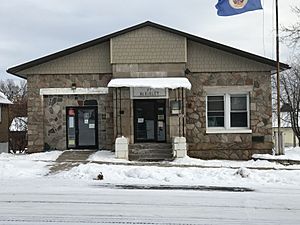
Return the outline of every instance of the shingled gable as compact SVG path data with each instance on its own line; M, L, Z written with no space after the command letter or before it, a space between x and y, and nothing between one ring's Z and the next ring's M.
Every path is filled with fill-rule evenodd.
M228 46L215 42L193 35L171 28L149 21L124 29L104 36L72 47L49 55L39 58L17 66L8 69L7 72L9 73L26 79L27 78L23 75L18 74L19 72L32 67L42 64L61 57L66 56L78 51L86 49L105 42L110 40L110 39L118 36L144 27L149 26L169 32L185 37L189 40L208 46L213 48L233 54L261 63L271 66L276 67L276 61L260 56ZM289 65L280 62L281 69L290 69Z

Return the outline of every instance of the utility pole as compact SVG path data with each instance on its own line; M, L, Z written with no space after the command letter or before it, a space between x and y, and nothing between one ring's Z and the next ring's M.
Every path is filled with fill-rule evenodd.
M279 21L278 4L278 0L276 0L276 56L277 74L277 118L278 126L277 135L275 132L275 138L277 138L276 145L275 147L277 148L276 154L280 155L284 154L283 145L283 138L281 130L281 125L280 106L280 70L279 51Z

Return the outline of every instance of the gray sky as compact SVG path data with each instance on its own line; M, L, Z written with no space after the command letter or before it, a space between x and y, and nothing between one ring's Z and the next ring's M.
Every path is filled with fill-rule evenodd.
M275 13L273 9L275 0L262 0L265 9L235 16L227 17L217 17L215 6L218 0L100 0L0 0L0 27L1 31L0 40L0 79L17 78L9 75L4 71L8 68L90 40L148 20L224 44L270 58L275 58L274 41L275 36L274 23ZM279 0L280 24L289 25L297 18L291 14L290 6L300 4L299 0ZM292 50L282 45L281 61L288 62L288 58L293 54Z

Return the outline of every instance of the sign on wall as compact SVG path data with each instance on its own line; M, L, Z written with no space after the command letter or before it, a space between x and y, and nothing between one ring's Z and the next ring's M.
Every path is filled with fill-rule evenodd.
M143 99L152 98L150 99L157 98L168 98L168 89L162 88L151 88L139 87L135 87L130 89L131 97L131 99Z

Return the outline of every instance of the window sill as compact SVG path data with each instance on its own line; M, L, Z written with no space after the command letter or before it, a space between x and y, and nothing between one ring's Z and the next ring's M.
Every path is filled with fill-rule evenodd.
M252 130L250 129L227 129L229 130L221 129L207 129L206 132L208 134L229 133L237 134L240 133L246 133L251 134L252 132Z

